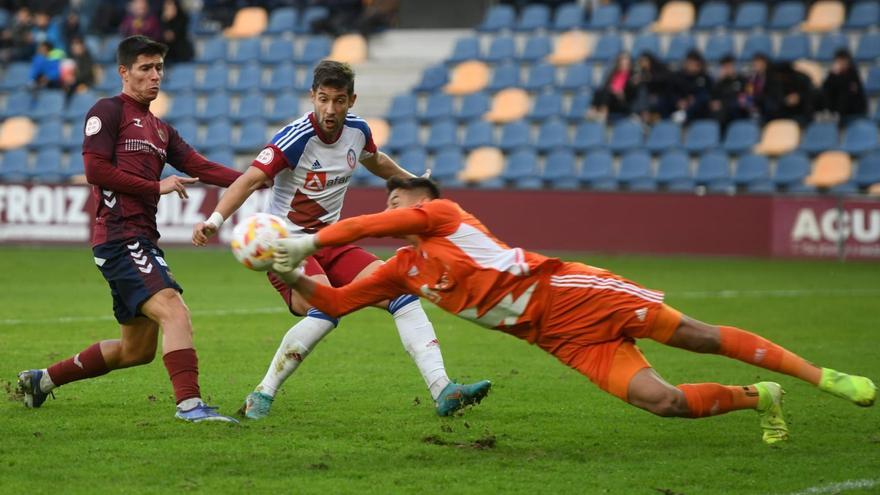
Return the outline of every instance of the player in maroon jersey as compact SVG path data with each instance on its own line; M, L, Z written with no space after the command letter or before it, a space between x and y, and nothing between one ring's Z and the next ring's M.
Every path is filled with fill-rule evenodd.
M83 151L86 175L97 207L92 243L95 262L110 286L115 316L121 327L121 338L98 342L70 358L43 369L22 371L19 375L19 385L28 407L40 407L52 389L70 382L102 375L112 370L145 364L154 360L161 326L163 359L172 383L177 403L176 418L194 422L207 420L234 421L202 402L199 388L197 355L193 347L192 330L189 311L181 296L182 290L175 280L157 243L156 212L160 196L172 192L186 199L186 186L199 181L225 187L234 182L241 173L208 160L190 147L172 127L152 114L148 106L158 95L164 72L164 57L168 47L142 36L132 36L121 41L117 50L118 70L123 83L122 94L99 100L87 114L84 129ZM166 162L193 177L185 178L174 175L160 179Z

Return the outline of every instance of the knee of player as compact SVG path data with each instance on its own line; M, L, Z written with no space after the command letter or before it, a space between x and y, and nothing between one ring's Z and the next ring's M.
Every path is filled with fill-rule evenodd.
M647 404L646 410L660 417L678 417L688 414L687 404L682 392L676 389L666 390L663 394L658 394L651 403Z

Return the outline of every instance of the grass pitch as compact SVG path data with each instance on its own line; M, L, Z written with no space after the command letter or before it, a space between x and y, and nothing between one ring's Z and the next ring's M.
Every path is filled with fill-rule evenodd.
M171 389L159 355L152 364L61 387L41 409L29 410L11 398L18 370L45 366L117 333L109 292L87 249L4 248L0 248L0 382L10 400L0 401L0 493L524 493L705 494L877 493L880 489L880 407L862 409L822 393L794 379L720 357L699 355L646 342L641 347L658 371L672 383L711 381L739 384L771 379L784 384L791 437L787 444L772 448L763 445L756 415L750 410L702 420L662 419L636 409L598 390L586 379L538 349L509 336L481 328L425 305L441 340L449 376L465 381L487 378L495 382L491 395L480 405L452 418L436 418L429 395L385 312L371 308L350 316L315 350L278 396L269 419L236 427L219 424L189 425L174 419ZM580 258L667 293L667 302L698 319L751 329L820 364L880 379L877 320L880 304L880 264L592 256ZM294 323L262 276L238 267L226 251L169 250L166 255L193 313L204 397L231 414L261 377L283 333Z

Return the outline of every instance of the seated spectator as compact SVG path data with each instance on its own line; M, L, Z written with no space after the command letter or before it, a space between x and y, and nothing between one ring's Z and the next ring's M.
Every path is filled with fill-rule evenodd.
M51 17L46 11L35 11L33 18L33 28L32 30L34 42L38 44L47 40L55 48L64 50L64 39L61 27L58 22Z
M74 38L82 37L84 33L82 30L80 14L75 10L70 10L65 17L62 25L61 26L61 32L64 43L63 49L68 52L71 52L70 47Z
M671 114L674 103L670 94L671 74L667 67L650 53L644 53L638 58L632 78L635 89L632 105L632 111L641 117L642 121L647 124L653 124L662 118L666 118Z
M814 96L815 90L809 77L805 74L796 70L790 62L776 63L768 73L762 116L765 122L770 120L783 118L795 120L803 127L812 120L814 112Z
M713 84L710 94L709 108L712 115L721 125L723 129L729 123L738 119L748 118L749 114L746 101L746 79L741 75L737 73L735 62L733 56L727 55L721 59L717 80Z
M54 47L50 41L44 41L38 44L37 52L32 60L30 75L33 87L38 88L62 88L61 73L61 63L65 57L65 53L61 50Z
M709 109L710 92L712 81L707 72L705 62L701 54L695 50L691 50L687 54L680 70L675 76L674 83L672 89L676 99L675 104L676 109L672 116L672 120L678 123L700 119L708 118L710 114Z
M842 125L855 118L866 115L867 109L867 97L859 73L848 50L842 49L836 52L831 68L822 86L822 96L826 109L837 115Z
M3 62L20 61L27 61L32 59L36 51L36 44L33 37L33 17L29 7L22 7L17 10L14 19L9 27L3 30L1 38L3 47L2 56Z
M769 59L766 54L761 53L757 53L752 57L751 72L747 79L745 91L747 108L752 116L759 117L764 113L764 101L768 75Z
M90 32L101 34L107 34L118 33L125 14L125 10L121 4L123 2L117 1L83 0L80 7L89 19L88 26Z
M313 33L323 33L334 37L343 34L354 31L360 20L363 10L363 5L362 0L325 0L320 3L329 9L330 15L323 19L313 22L311 28Z
M164 0L162 7L161 21L162 29L162 37L161 41L169 47L166 60L173 62L184 62L192 60L194 53L193 45L189 37L189 16L178 0Z
M131 0L128 5L128 12L124 18L120 27L120 33L125 37L136 35L142 35L158 41L162 39L161 25L157 16L150 12L147 0Z
M364 37L368 37L373 34L384 30L396 24L400 5L400 0L371 0L368 2L364 2L366 5L362 16L358 24L358 30Z
M74 64L72 81L67 84L69 93L79 92L93 86L95 82L95 65L90 52L81 37L76 37L71 40L70 51L70 57Z
M631 60L629 53L624 52L618 55L614 66L600 89L596 91L593 103L595 110L594 117L600 120L605 120L610 116L614 117L625 116L631 114L631 103L635 94L635 87L633 83Z

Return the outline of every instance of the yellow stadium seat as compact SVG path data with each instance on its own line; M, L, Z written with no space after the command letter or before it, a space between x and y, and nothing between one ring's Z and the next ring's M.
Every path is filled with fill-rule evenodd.
M36 126L29 118L21 116L17 116L6 119L0 126L0 150L6 150L19 148L31 142L36 132Z
M822 153L815 159L812 171L810 175L803 180L806 184L824 188L829 188L846 182L851 178L852 172L852 164L851 159L848 153L840 151L827 151Z
M232 25L224 30L224 36L228 38L247 38L260 35L264 32L268 24L268 15L265 9L261 7L246 7L237 11Z
M677 33L685 31L691 28L695 19L695 10L693 4L687 1L672 1L665 4L662 8L657 20L651 27L652 31L659 33Z
M444 88L445 92L452 95L463 95L473 93L481 90L487 86L490 78L490 71L488 67L485 63L474 60L470 60L458 64L453 70L450 78L450 82Z
M826 72L822 65L814 61L806 59L799 59L793 63L793 67L798 71L803 73L809 76L814 86L821 88L826 76Z
M755 147L753 151L759 154L774 156L782 155L790 152L797 148L800 138L800 129L798 125L795 121L788 119L778 119L770 122L764 126L761 140Z
M366 121L372 133L373 140L377 147L382 148L388 141L390 130L388 122L381 118L368 118Z
M167 114L169 107L170 103L168 95L164 92L160 90L158 94L157 98L150 103L150 111L157 117L161 118Z
M504 162L504 157L502 153L498 148L490 147L481 147L475 149L468 154L464 169L459 172L458 179L464 182L480 182L497 177L502 173Z
M815 3L810 7L807 18L801 25L801 30L805 32L814 33L823 33L838 30L842 25L845 19L845 7L840 1L830 0L823 0Z
M484 119L494 123L506 123L521 119L527 114L530 104L529 94L521 88L507 88L497 93L492 100L490 110L484 115Z
M340 36L334 40L332 49L328 59L351 64L356 64L364 62L367 58L367 43L365 38L359 34L346 34Z
M567 65L585 60L591 54L594 42L593 37L586 33L581 31L569 31L560 35L557 40L553 52L547 56L546 60L550 63L556 65Z

